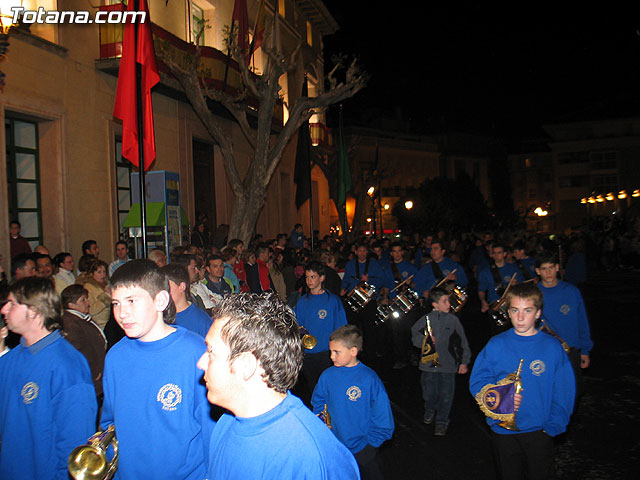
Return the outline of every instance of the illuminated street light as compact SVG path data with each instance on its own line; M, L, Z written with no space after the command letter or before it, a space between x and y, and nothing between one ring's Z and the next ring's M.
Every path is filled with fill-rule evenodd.
M383 210L389 210L390 206L388 203L386 203L383 208L385 209Z
M548 215L548 211L544 210L540 207L537 207L534 211L534 213L538 216L546 216Z
M407 210L411 210L413 207L414 206L412 201L411 200L407 200L404 205Z
M375 187L371 185L367 191L367 195L371 197L372 197L375 191Z
M369 223L373 222L372 221L372 218L371 217L367 217L366 221Z

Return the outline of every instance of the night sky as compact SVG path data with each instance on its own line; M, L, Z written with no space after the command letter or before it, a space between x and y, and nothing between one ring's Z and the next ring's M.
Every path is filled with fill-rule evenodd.
M350 0L324 0L340 27L336 34L324 38L327 63L334 52L357 55L371 79L367 89L345 103L345 116L352 122L373 126L380 113L395 117L400 111L415 133L427 133L445 128L485 134L494 134L511 139L535 137L542 123L548 122L640 114L640 18L630 6L616 8L598 1L599 9L585 7L586 3L576 4L577 8L559 7L562 2L434 2L369 2Z

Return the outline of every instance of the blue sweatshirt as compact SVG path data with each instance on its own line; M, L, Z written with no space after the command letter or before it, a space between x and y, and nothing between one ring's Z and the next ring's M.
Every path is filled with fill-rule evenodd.
M183 327L199 335L203 338L205 338L212 324L212 319L207 313L198 308L192 303L191 303L188 308L180 312L176 313L175 324Z
M385 388L377 374L370 368L361 363L351 367L331 367L323 372L314 390L312 397L313 413L320 413L326 404L331 418L334 434L354 454L360 451L368 445L378 447L385 441L391 438L394 430L394 421L388 397Z
M572 368L568 357L557 340L549 335L538 332L531 336L519 336L511 329L503 333L491 338L476 360L470 378L470 391L474 397L486 384L494 384L517 370L520 359L524 359L521 375L523 389L521 403L516 416L516 421L519 431L508 430L498 426L499 420L487 418L487 422L493 431L500 434L522 433L543 430L552 437L565 431L573 409L575 394L575 380Z
M436 286L439 280L434 277L432 263L427 263L418 271L414 278L415 288L421 297L425 291L427 291ZM462 287L466 287L468 283L468 279L463 268L456 262L445 256L438 264L442 272L445 277L455 270L456 280L456 284Z
M251 418L236 417L230 414L224 414L218 421L211 437L208 480L279 480L283 479L336 480L351 480L360 478L357 463L349 451L340 443L326 426L302 404L298 398L289 393L282 402L271 410L259 416Z
M0 441L2 445L0 452L0 478L7 479L68 480L67 460L70 452L76 447L86 443L88 438L96 431L97 401L89 366L84 356L62 337L59 331L55 331L27 348L23 338L20 344L0 359Z
M350 261L346 264L342 282L342 288L346 289L348 293L356 287L360 281L360 278L364 275L366 267L366 262L359 263L359 276L356 275L356 263L358 260L357 258ZM375 259L369 259L368 278L368 283L376 287L378 293L382 287L389 287L388 283L388 279L383 270Z
M311 335L315 336L317 340L317 344L313 349L305 350L306 353L317 353L324 352L329 350L329 338L332 332L342 326L347 324L346 315L342 303L338 297L326 291L319 295L302 295L294 308L295 313L299 324L307 329Z
M499 296L496 291L496 287L491 268L487 267L482 269L478 272L478 292L487 291L486 301L490 303L499 299ZM513 274L516 273L515 282L522 282L524 278L515 264L505 263L503 266L498 268L504 288L506 288Z
M577 287L569 283L559 280L555 287L547 288L540 283L538 285L543 294L543 311L542 316L552 330L556 333L570 346L579 349L582 354L588 355L593 347L593 342L590 336L590 330L584 303L580 292Z
M384 265L384 271L387 277L386 283L392 291L397 284L404 281L411 276L416 274L418 270L413 264L406 260L396 263L391 260ZM400 280L396 282L392 265L395 265L400 276ZM390 293L390 298L395 298L399 290L396 290ZM410 281L405 284L406 286L412 282Z
M120 459L115 479L135 479L200 480L206 476L206 460L208 456L208 439L215 423L211 418L206 387L201 381L202 373L195 364L207 348L201 337L177 325L176 331L164 338L153 342L145 342L125 337L108 352L105 362L104 377L104 402L100 425L103 429L115 423Z

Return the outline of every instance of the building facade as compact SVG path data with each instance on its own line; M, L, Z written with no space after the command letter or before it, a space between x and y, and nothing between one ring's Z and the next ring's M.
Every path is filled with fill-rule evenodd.
M13 26L3 38L9 45L0 68L5 75L4 91L0 96L0 116L6 125L0 137L6 168L0 170L0 252L6 252L3 266L8 267L8 224L13 219L21 221L23 234L33 245L44 243L51 252L68 251L78 257L83 240L94 238L102 248L102 258L110 259L112 246L123 234L122 223L132 203L129 175L133 166L120 156L122 124L112 116L122 44L122 25L67 24ZM198 213L206 215L211 229L229 222L234 203L231 188L226 178L220 152L169 73L161 68L161 83L152 91L157 157L150 169L177 172L180 177L180 201L192 226ZM156 50L163 41L187 52L195 42L203 46L203 56L208 63L206 74L214 87L222 85L226 62L224 42L225 28L230 25L235 0L148 0ZM274 10L279 17L279 34L282 50L291 52L302 42L297 70L281 77L283 108L274 114L274 123L287 121L286 106L299 96L304 75L309 79L310 97L322 91L324 74L321 37L336 30L337 25L320 0L274 0L265 2L266 23L273 25ZM295 135L286 149L279 167L273 176L265 203L256 230L268 238L287 231L305 215L296 210L293 177L296 139ZM240 172L245 171L252 152L235 122L221 111L218 118L233 139ZM76 0L26 0L21 3L28 9L79 11L88 8L87 2ZM329 204L326 179L314 171L318 202ZM232 61L226 75L228 88L239 88L240 75L237 66ZM260 0L247 0L249 25L255 25ZM254 56L251 67L259 74L265 64L264 53L259 49ZM323 233L329 230L329 213L318 225ZM312 120L321 125L325 118L318 116Z

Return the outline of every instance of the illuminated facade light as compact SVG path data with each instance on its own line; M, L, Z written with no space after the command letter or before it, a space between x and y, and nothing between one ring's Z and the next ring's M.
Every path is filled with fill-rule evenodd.
M618 197L619 199L623 199L627 198L627 194L626 190L621 190L620 192L619 190Z
M605 201L603 195L599 195L596 197L596 201L599 203L601 203Z
M367 217L366 221L369 223L371 223L372 219L371 217Z
M373 196L373 195L375 191L375 187L371 186L367 191L367 195L372 196Z
M606 198L607 201L613 201L615 197L613 193L611 192L607 194L605 198Z
M586 204L587 202L587 198L582 198L580 202L582 204Z
M633 197L640 197L640 190L638 189L637 189L633 191L632 196Z
M411 210L413 207L413 202L409 200L407 201L406 201L404 205L407 210Z
M588 199L588 203L592 203L590 204L596 203L596 201L595 197L591 196Z
M390 206L388 203L386 204L385 204L383 208L385 209L383 210L389 210Z

